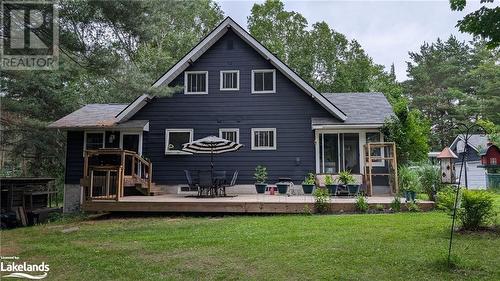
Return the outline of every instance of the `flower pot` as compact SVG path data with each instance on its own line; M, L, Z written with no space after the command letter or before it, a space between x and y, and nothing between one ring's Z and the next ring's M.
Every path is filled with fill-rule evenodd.
M276 185L279 193L282 194L286 194L288 191L289 184L287 183L277 183Z
M303 192L306 194L310 194L312 193L314 188L314 184L302 184Z
M358 184L348 184L347 187L348 191L350 195L354 194L355 195L359 193L359 189L360 185Z
M330 195L331 195L335 196L337 193L338 185L336 184L332 184L334 185L326 185L326 187L329 191Z
M255 184L256 190L256 192L260 194L264 194L266 190L267 184L265 183L257 183Z

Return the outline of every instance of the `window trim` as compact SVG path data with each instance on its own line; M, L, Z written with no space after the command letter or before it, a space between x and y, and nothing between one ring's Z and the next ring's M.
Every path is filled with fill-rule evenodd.
M256 69L251 71L251 93L254 94L261 94L272 93L276 93L276 70L274 69ZM254 79L255 73L268 73L271 72L273 73L273 90L269 91L268 90L260 91L256 91L254 88Z
M219 128L219 137L222 138L223 138L222 135L223 132L236 132L236 143L240 144L240 135L239 128Z
M381 136L380 137L378 142L384 142L384 135L379 131L369 131L365 132L365 142L366 144L370 143L368 142L368 138L366 135L369 134L377 133ZM382 160L372 160L372 166L375 167L385 167L385 159L380 159ZM381 153L380 157L384 158L385 156L383 147L380 148Z
M221 70L220 73L220 91L239 91L240 85L240 75L239 70ZM223 75L227 73L236 73L237 77L237 87L235 88L223 88Z
M84 135L83 150L83 156L85 156L85 150L87 150L86 146L87 142L87 134L101 134L102 136L102 147L100 148L105 148L105 139L106 139L105 135L105 131L84 131Z
M251 128L251 150L277 150L277 132L276 128ZM273 131L273 142L274 146L272 147L256 147L254 141L255 141L255 137L254 133L257 131Z
M184 74L184 94L189 95L199 95L208 94L208 87L209 89L208 80L208 71L185 71ZM202 92L188 92L188 83L187 78L189 74L205 74L206 86L206 91Z
M170 150L168 149L169 139L169 133L172 132L189 132L190 134L189 142L193 142L194 129L184 128L186 129L178 128L172 128L168 129L165 129L165 154L168 155L191 155L191 153L179 150Z

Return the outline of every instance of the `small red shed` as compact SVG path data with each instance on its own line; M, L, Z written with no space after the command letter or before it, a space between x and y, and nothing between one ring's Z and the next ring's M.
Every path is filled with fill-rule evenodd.
M488 148L482 153L481 154L481 165L487 167L500 166L500 149L495 145L492 144L488 146Z

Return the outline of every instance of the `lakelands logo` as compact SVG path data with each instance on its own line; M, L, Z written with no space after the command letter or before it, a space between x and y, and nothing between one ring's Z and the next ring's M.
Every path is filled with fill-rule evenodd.
M2 0L0 4L1 20L1 32L0 37L2 37L0 49L0 69L5 70L52 70L57 69L59 53L58 45L59 41L58 15L56 7L54 3L50 1L16 1Z
M21 278L34 280L38 280L43 279L47 276L50 269L49 265L44 262L37 264L33 264L26 262L19 262L19 257L0 257L1 260L0 265L0 270L1 274L0 279L7 278ZM6 275L2 275L5 273L10 273Z

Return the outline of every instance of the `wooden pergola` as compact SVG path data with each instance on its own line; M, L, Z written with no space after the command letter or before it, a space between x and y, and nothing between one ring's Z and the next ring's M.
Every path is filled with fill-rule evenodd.
M364 173L368 196L373 196L373 176L388 176L392 194L397 194L399 190L397 172L397 167L396 146L394 142L372 142L364 145L364 159L365 163L364 167L365 173ZM384 167L373 167L374 162L380 162L381 160L384 164ZM373 155L376 150L380 151L379 155ZM374 171L374 168L379 168L383 171Z

